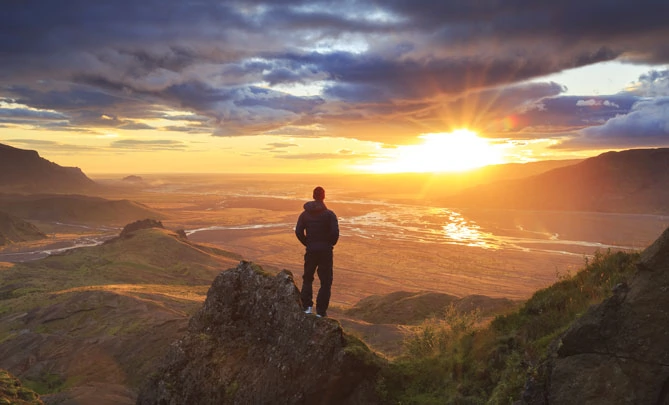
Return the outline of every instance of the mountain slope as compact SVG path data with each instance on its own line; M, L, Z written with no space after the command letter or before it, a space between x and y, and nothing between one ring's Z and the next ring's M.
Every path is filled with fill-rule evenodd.
M669 341L666 334L669 329L669 294L669 228L655 242L643 252L637 265L638 270L628 283L621 283L613 289L613 295L600 304L590 307L586 313L572 324L555 345L556 349L549 354L537 373L528 381L525 397L527 402L534 405L588 403L596 403L618 405L633 403L638 404L669 404Z
M43 403L35 392L22 386L19 380L10 374L5 370L0 369L0 404L23 405L43 405Z
M18 264L0 271L0 367L9 370L42 395L46 402L113 404L131 404L135 402L135 390L153 368L154 362L162 357L172 341L185 331L188 319L203 302L208 287L219 272L238 263L239 257L213 247L193 243L174 232L157 227L129 232L100 246L76 249L37 261Z
M147 218L164 218L163 214L154 210L143 204L127 200L109 200L98 197L94 197L79 195L30 195L0 194L0 209L18 217L35 220L65 222L66 223L120 225L137 220Z
M519 209L615 212L653 214L669 214L669 149L643 149L618 152L608 152L571 166L556 169L525 179L501 182L472 188L456 196L445 200L449 205L464 207L504 208Z
M39 192L80 192L94 189L97 185L83 173L78 167L64 167L40 157L37 151L19 149L0 143L0 189L6 191Z
M24 241L37 240L46 238L46 235L42 233L39 229L30 223L19 218L0 211L0 246L11 243Z

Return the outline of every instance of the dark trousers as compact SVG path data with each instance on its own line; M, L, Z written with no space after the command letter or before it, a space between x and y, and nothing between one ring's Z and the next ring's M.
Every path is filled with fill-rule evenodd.
M312 286L315 272L317 272L320 282L320 288L317 295L316 304L316 312L321 315L325 315L328 308L331 294L331 287L333 280L333 250L326 250L324 251L307 251L304 256L304 268L303 281L301 293L301 300L304 307L313 307L313 291Z

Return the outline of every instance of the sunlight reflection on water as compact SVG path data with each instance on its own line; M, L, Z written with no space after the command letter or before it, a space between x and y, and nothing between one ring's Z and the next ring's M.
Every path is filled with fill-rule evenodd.
M477 246L485 248L497 248L486 241L480 228L476 223L468 221L462 217L462 215L453 211L446 210L449 214L448 223L442 226L442 228L446 238L451 240L460 242L469 246ZM487 239L490 239L491 234L487 234Z

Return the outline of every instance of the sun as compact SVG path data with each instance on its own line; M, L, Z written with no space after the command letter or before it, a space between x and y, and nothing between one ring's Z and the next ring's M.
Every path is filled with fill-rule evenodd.
M460 172L492 164L504 163L501 146L490 144L488 140L480 137L473 131L466 129L459 129L448 133L435 133L423 134L418 137L424 141L420 144L400 146L392 150L389 155L368 167L371 171L379 173L424 172Z

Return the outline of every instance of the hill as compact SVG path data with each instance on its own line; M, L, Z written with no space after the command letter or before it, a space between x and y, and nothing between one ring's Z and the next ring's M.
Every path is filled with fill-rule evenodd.
M34 240L45 239L46 235L33 225L19 218L0 211L0 246L11 243Z
M474 187L455 196L447 198L442 201L450 206L542 210L557 210L611 212L653 214L669 214L669 149L642 149L617 152L608 152L573 165L556 169L524 179L512 180Z
M40 260L13 265L0 271L0 366L20 377L24 384L41 394L46 402L113 404L134 404L137 388L153 368L154 361L160 359L172 341L185 331L188 318L201 305L208 287L219 272L238 263L239 256L206 245L194 244L175 232L155 227L129 232L100 246L76 249Z
M0 143L0 190L7 192L84 192L96 189L97 185L78 168L74 167L64 167L40 157L37 151L19 149Z
M22 386L19 380L10 374L5 370L0 369L0 404L15 405L43 405L43 402L39 398L38 394L31 390Z
M463 298L447 294L432 292L411 292L399 291L384 295L376 295L364 298L351 308L344 311L345 315L354 317L369 323L378 324L395 324L410 325L417 324L431 317L443 317L444 310L451 305L459 312L467 312L477 309L481 311L483 316L487 316L505 311L514 305L513 301L502 298L492 298L479 295L470 295Z
M416 203L437 204L442 199L461 192L471 187L503 181L521 179L536 175L558 168L571 166L583 161L578 159L561 160L491 165L463 172L423 173L357 174L350 176L339 176L335 178L328 178L328 183L345 190L349 194L366 200L371 194L377 198L387 198L395 200L404 200Z
M0 194L0 209L18 217L34 220L82 224L94 224L119 225L145 218L151 218L160 219L165 218L163 214L150 208L146 205L128 200L110 200L98 197L78 195L52 195L38 194L34 195Z

